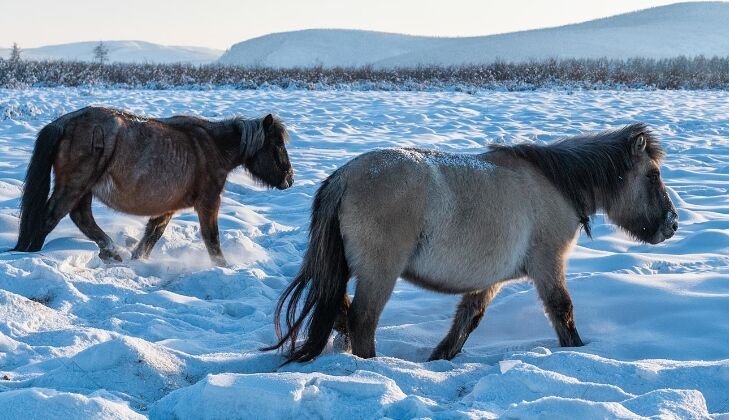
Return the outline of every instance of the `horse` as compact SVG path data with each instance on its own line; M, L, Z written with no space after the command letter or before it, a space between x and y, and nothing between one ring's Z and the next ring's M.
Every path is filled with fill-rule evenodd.
M456 154L413 148L386 149L367 152L348 162L323 181L313 200L308 247L298 274L282 294L275 309L274 322L278 343L260 350L288 349L285 363L309 361L322 352L334 327L354 355L364 358L375 357L375 331L381 313L399 277L427 290L463 295L448 333L432 352L429 360L450 359L460 352L470 333L477 327L491 301L505 282L526 277L532 280L562 347L584 345L575 326L572 302L565 283L565 261L582 228L591 237L590 216L600 211L636 240L655 245L673 236L678 228L678 215L659 174L664 153L657 139L644 124L632 124L616 130L565 138L547 145L539 144L491 145L484 154ZM346 291L351 276L357 279L352 302ZM307 338L298 344L297 337L305 326ZM287 326L286 334L281 333L282 315Z
M168 118L146 118L119 110L102 107L87 107L61 116L42 128L38 135L27 171L21 205L19 236L13 251L34 252L41 249L47 236L67 213L82 233L98 245L100 258L106 262L122 261L117 248L110 237L97 225L92 213L92 197L97 198L112 209L129 214L149 217L143 236L132 252L132 259L147 259L176 211L193 207L199 218L201 235L213 263L220 266L227 264L220 247L217 219L222 193L228 174L237 167L243 166L256 181L270 188L286 189L293 184L293 171L285 145L289 136L282 121L270 114L258 119L233 118L221 121L211 121L191 116L175 116ZM48 197L51 181L51 168L54 174L52 194Z

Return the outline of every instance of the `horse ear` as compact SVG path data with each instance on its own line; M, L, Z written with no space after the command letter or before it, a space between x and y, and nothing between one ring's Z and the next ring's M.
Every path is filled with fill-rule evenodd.
M639 134L638 136L633 139L632 147L632 151L635 156L639 156L640 155L645 151L646 147L646 140L644 135L643 134Z
M274 121L273 118L272 114L268 114L263 120L263 127L265 131L268 131L273 124Z

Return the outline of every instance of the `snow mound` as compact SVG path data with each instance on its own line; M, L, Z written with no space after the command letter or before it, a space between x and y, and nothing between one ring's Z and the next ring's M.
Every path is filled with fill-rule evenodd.
M505 417L528 418L543 416L550 418L595 418L599 417L620 418L631 418L660 416L678 418L706 418L709 414L705 399L702 393L694 390L660 389L636 396L628 393L616 386L584 381L521 362L517 363L505 372L485 376L477 382L472 392L462 401L472 403L472 407L498 412L500 407L510 407L501 414Z
M12 335L21 335L39 331L44 331L68 327L71 323L71 319L63 314L36 301L28 299L22 296L0 289L0 319L4 320L0 326L0 333Z
M155 401L175 389L190 385L184 375L185 362L168 350L136 338L122 337L93 346L65 360L61 359L57 361L59 366L30 381L34 387L52 387L60 390L92 392L97 389L103 389L138 403L136 408L144 408L146 402Z
M36 418L45 418L87 420L105 419L112 420L138 420L146 418L131 409L123 402L109 400L99 396L88 396L40 388L30 388L22 390L10 391L0 393L0 412L5 419Z
M369 417L382 417L388 415L388 410L395 402L403 400L406 396L391 379L373 373L355 372L347 378L316 373L311 374L295 373L237 375L233 374L210 375L193 386L171 393L156 404L150 412L150 418L178 418L187 416L193 412L205 419L268 418L286 419L305 418L361 418L364 412Z

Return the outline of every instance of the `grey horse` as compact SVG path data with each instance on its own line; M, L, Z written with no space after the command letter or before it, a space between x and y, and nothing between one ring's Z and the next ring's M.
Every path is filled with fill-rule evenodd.
M463 296L450 331L432 353L430 359L450 359L460 352L470 333L477 327L486 309L505 281L526 277L533 281L562 346L583 346L575 326L572 302L565 283L565 261L581 227L590 235L590 215L603 210L610 220L638 240L655 245L673 236L678 227L678 216L659 174L664 152L647 127L636 123L613 131L564 139L548 145L527 144L492 146L487 153L475 155L453 154L421 149L393 149L368 152L347 163L323 182L314 199L309 246L299 273L282 295L276 309L275 328L280 341L264 351L289 345L288 361L307 361L322 353L333 328L349 337L353 355L367 358L375 356L375 332L379 317L399 277L427 289ZM356 289L351 306L346 291L350 277L356 278ZM307 340L297 344L298 333L306 325ZM286 334L281 333L281 315L288 300L285 314Z

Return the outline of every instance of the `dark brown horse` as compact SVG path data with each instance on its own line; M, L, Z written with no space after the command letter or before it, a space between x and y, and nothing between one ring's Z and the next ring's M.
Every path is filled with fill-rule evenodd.
M213 262L218 265L227 264L220 249L217 219L221 196L228 173L241 165L264 185L281 189L289 188L293 182L293 172L285 146L288 137L284 124L270 114L260 119L235 118L217 122L186 116L178 116L162 119L148 119L117 110L99 107L87 107L60 117L43 128L38 135L26 176L22 200L19 239L13 250L31 252L40 250L46 237L63 217L69 213L72 220L85 235L98 244L101 259L122 261L110 237L101 230L93 218L91 205L93 195L113 209L135 215L150 216L144 235L132 253L132 258L147 258L176 210L193 207L199 216L202 237ZM53 192L49 198L51 167L55 175Z

